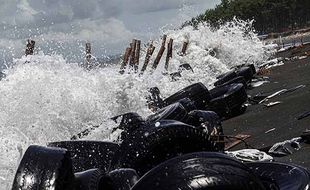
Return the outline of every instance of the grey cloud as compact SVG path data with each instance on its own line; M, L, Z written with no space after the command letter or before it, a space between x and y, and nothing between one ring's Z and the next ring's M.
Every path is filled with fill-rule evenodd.
M0 66L4 54L8 53L16 55L21 53L26 40L29 38L36 39L42 47L42 49L68 54L68 51L76 52L77 44L83 44L80 42L91 41L94 45L94 50L111 54L120 53L131 38L135 37L144 40L151 38L156 38L160 32L160 28L166 25L173 27L178 27L183 21L192 17L210 7L221 0L0 0L0 44L2 47L0 54ZM183 8L184 4L193 6L199 11L194 11L190 9L186 12ZM57 49L60 43L63 48L59 52ZM7 45L9 43L9 48L5 49ZM184 14L188 16L181 15Z

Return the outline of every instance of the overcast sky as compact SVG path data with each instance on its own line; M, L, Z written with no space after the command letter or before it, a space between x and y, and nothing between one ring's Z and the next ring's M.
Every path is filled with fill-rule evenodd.
M37 46L47 53L55 51L70 56L78 54L83 48L81 47L87 40L93 44L93 51L96 56L108 55L121 53L130 40L135 37L144 40L152 38L157 38L162 28L177 28L180 24L194 16L203 12L208 8L212 8L221 0L0 0L0 58L10 59L8 54L13 54L13 56L19 56L23 53L26 39L31 38L37 40Z

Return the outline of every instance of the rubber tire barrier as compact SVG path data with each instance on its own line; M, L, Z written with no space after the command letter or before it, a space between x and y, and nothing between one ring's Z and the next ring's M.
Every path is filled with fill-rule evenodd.
M75 173L75 190L96 190L105 189L105 187L101 184L103 184L102 179L105 175L105 174L102 170L98 169L91 169L83 172Z
M117 123L119 123L119 126L113 130L119 129L123 130L119 138L120 141L122 141L127 138L127 136L135 130L145 125L145 121L140 115L136 113L131 112L129 113L128 113L116 116L112 118L111 119L115 121Z
M140 176L162 162L178 155L199 151L217 151L213 144L210 140L210 136L201 130L195 128L195 127L176 121L162 121L154 123L150 126L137 131L125 141L122 142L118 153L115 157L115 164L114 168L134 168Z
M161 164L154 168L142 177L132 189L133 190L176 190L180 189L185 190L203 190L207 189L218 190L264 190L265 188L258 178L252 172L249 168L240 162L223 154L217 153L213 153L199 152L185 155L171 159Z
M170 76L173 82L174 81L178 81L182 76L180 71L172 73L171 72Z
M122 168L120 169L119 169L112 171L108 174L108 178L112 181L112 184L113 190L130 190L132 186L138 182L139 177L137 173L134 169L126 168Z
M303 190L310 186L310 176L309 171L301 167L289 164L279 163L265 162L267 163L246 163L246 165L252 169L253 173L255 173L261 180L267 189L293 190Z
M196 83L194 84L189 86L177 92L164 100L165 105L169 105L179 101L180 100L184 98L188 98L192 101L193 101L197 109L199 109L203 110L208 102L211 100L210 94L207 88L201 83Z
M224 139L223 135L224 135L223 129L221 124L221 120L220 118L215 112L211 111L197 110L193 110L195 111L191 111L188 115L188 119L185 123L196 127L202 130L208 134L210 137L211 135L211 140L218 151L223 151L225 146Z
M212 126L221 128L221 129L219 129L222 133L221 123L220 117L214 112L212 111L196 110L192 110L188 115L188 120L186 123L193 126L200 126L203 124L208 124Z
M53 147L57 147L64 148L70 151L72 157L73 171L75 172L79 172L95 168L99 168L105 172L108 171L111 164L111 161L116 151L119 147L119 145L115 143L110 142L94 141L62 141L58 142L53 142L48 144L48 146Z
M253 75L257 73L256 69L254 64L249 64L248 67L250 67L252 71Z
M240 83L244 85L244 87L247 87L247 82L243 76L238 76L240 77L237 77L221 85L220 85L216 87L221 87L236 83Z
M147 102L149 109L156 111L160 108L164 107L164 103L162 98L160 94L160 89L159 91L158 87L154 87L149 89L149 94L146 99L147 99Z
M143 119L139 114L132 112L130 112L128 113L116 116L112 118L110 118L118 124L119 123L118 129L126 130L130 130L135 129L139 127L144 124L145 121ZM119 121L120 119L120 123Z
M247 100L247 94L245 88L242 84L238 83L237 84L233 84L213 89L210 91L211 95L213 98L210 102L207 108L217 113L220 117L224 118L234 116L239 114L245 111L243 107L242 106Z
M235 71L233 70L230 71L224 74L217 77L218 80L214 83L214 86L218 86L222 85L227 82L237 77L237 75Z
M194 71L190 64L186 63L184 64L182 64L180 65L178 70L181 72L185 70L191 71L194 72Z
M196 108L193 104L193 102L187 98L181 100L180 101L167 106L161 109L154 114L147 117L146 121L149 123L151 123L163 120L174 120L178 121L183 122L187 121L188 115L188 113Z
M247 83L251 82L252 79L254 74L251 68L249 67L242 67L237 70L236 71L237 76L241 76L245 78L243 79L245 79Z
M54 190L73 190L74 180L73 182L74 177L72 169L72 165L70 157L70 153L64 149L35 146L33 145L28 147L20 163L15 176L13 183L12 190L47 190L45 189Z

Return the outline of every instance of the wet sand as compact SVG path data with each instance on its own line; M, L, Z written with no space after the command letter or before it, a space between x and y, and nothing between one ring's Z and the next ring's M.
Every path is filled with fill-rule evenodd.
M269 95L282 89L289 89L301 85L305 85L307 86L298 90L277 96L267 102L272 102L281 101L282 103L273 107L268 108L261 104L249 106L246 112L242 115L223 122L224 132L227 135L248 134L252 136L247 141L252 146L258 149L270 146L276 143L291 139L295 137L299 137L305 129L310 129L310 116L301 120L297 120L297 117L310 110L310 57L306 58L307 59L285 61L284 65L276 67L270 69L270 73L266 75L270 78L270 83L266 83L261 86L248 91L249 95L253 96L260 93ZM274 159L283 162L290 162L310 168L310 144L302 144L302 149L291 155ZM283 52L278 56L292 56L292 50L287 52ZM246 148L244 144L240 144L231 150L236 150ZM303 54L306 49L310 49L310 45L302 48L299 54ZM268 133L265 132L271 129L275 129Z

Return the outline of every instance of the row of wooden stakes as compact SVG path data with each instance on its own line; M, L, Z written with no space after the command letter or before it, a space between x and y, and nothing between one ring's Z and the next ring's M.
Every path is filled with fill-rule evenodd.
M129 67L133 69L136 72L138 72L140 56L141 45L141 41L139 40L133 39L131 44L130 42L130 47L126 48L121 65L120 71L121 75L125 73L125 70L129 62ZM170 38L166 48L167 35L164 35L162 39L162 43L157 55L153 63L152 68L153 71L156 70L165 51L167 49L165 64L165 69L168 70L169 64L170 59L172 58L173 46L173 40L174 39ZM140 73L143 74L147 68L151 58L155 50L155 46L151 43L150 43L146 51L145 60ZM92 58L91 51L91 45L90 43L86 43L85 49L86 53L86 60L83 66L88 69L92 68L91 59ZM25 55L33 55L34 52L35 42L34 40L28 40L27 47L26 45ZM180 55L185 55L187 50L188 42L187 41L183 43L182 49Z
M141 41L139 40L133 39L132 42L129 47L126 48L122 63L121 64L120 72L121 74L125 73L125 70L128 65L131 68L136 72L138 72L140 56ZM164 35L162 39L162 43L157 55L154 61L152 66L152 70L156 70L164 53L165 50L167 49L165 64L165 69L168 70L169 64L170 59L172 58L173 46L173 40L174 39L170 38L166 48L167 35ZM155 46L151 43L150 43L146 51L145 60L143 66L142 66L140 74L143 74L145 71L155 50ZM183 42L182 50L181 51L181 55L185 55L188 44L188 42Z

